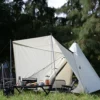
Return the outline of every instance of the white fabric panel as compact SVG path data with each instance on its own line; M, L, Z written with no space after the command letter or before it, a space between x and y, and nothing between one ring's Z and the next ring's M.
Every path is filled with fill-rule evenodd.
M21 40L13 41L13 43L19 45L24 46L29 48L38 49L49 51L52 51L52 43L53 43L54 50L53 48L53 50L57 52L60 52L61 54L61 51L55 42L55 39L51 36L43 36L45 37L40 37L36 38L28 39ZM52 41L53 42L51 42L51 41Z
M85 92L90 93L96 91L100 89L100 80L97 74L89 62L85 56L82 52L80 48L77 43L73 43L71 47L70 46L70 50L74 52L74 56L76 61L79 73L80 78L83 86L85 90Z
M38 83L40 81L45 81L46 76L49 76L49 78L54 71L54 61L53 63L52 61L49 65L38 72L34 74L31 76L29 77L33 78L37 78L38 76L38 81L37 79ZM56 69L55 70L58 70L59 69L58 66L61 62L62 58L63 60L63 55L59 54L56 53L55 55L55 67ZM50 73L49 75L47 74ZM56 66L57 66L57 67L56 68Z
M52 37L49 36L45 36L43 37L33 38L20 40L14 41L12 42L19 44L31 47L41 48L45 46L47 46L51 44L50 38Z
M61 58L59 62L57 63L55 63L55 69L52 70L52 73L48 72L46 75L51 77L49 77L50 83L52 83L54 79L57 74L61 69L67 62L65 58Z
M46 67L50 64L51 64L51 66L51 70L50 70L51 72L54 71L54 63L52 64L50 63L52 63L55 58L55 61L56 60L61 57L63 57L63 56L59 48L55 43L54 37L53 39L52 36L46 36L44 37L29 39L14 41L13 40L14 53L15 59L16 75L16 82L18 82L18 77L21 76L21 78L27 78L31 76L41 70ZM46 76L44 75L46 74L40 75L38 72L37 76L38 74L38 80L41 80L41 76L42 78L43 79L42 75L43 76ZM52 49L52 44L53 42L53 46L56 52L55 53ZM59 61L58 59L55 64L59 63ZM54 57L53 59L53 51L54 53ZM44 72L45 73L45 69L42 73ZM53 41L52 43L50 42ZM47 69L46 70L48 73ZM50 69L49 67L48 69Z
M78 71L76 66L77 66L74 58L73 53L72 53L65 48L58 42L56 41L58 45L65 57L67 61L71 67L73 71L76 75L78 78L79 80L79 78L78 75L79 77Z
M65 80L66 84L66 85L70 85L72 81L72 75L73 73L69 64L67 63L64 67L59 73L56 78L56 80Z
M79 75L80 75L78 71L77 66L73 53L72 53L65 48L58 42L56 41L58 45L65 57L67 61L71 67L76 76L81 84L80 86L80 90L82 91L79 91L79 89L76 89L77 92L81 92L85 91L83 89L83 84L82 83Z
M34 50L30 48L28 48L18 45L14 44L14 48L15 48L14 50L15 54L14 52L16 59L15 57L16 63L15 61L16 68L16 72L17 78L16 78L17 80L19 75L20 76L23 78L26 78L37 72L41 69L42 69L51 63L51 52L48 52L40 50L34 49Z

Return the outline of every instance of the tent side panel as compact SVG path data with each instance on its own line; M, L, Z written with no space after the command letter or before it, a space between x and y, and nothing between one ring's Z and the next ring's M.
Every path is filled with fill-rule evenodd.
M87 59L83 53L78 45L79 44L74 43L70 48L70 51L71 49L74 53L75 60L77 65L77 70L78 68L79 75L81 79L81 81L84 87L86 93L90 93L96 91L100 89L100 80L97 74Z
M54 66L54 62L51 63L46 67L42 69L36 73L35 73L31 76L29 77L32 78L37 78L38 80L37 79L38 82L43 81L45 82L45 78L46 80L47 76L50 81L51 84L52 80L53 77L54 79L54 75L58 72L56 71L60 71L59 70L62 66L63 60L62 62L63 56L64 55L60 55L54 54L56 55L55 64L55 69ZM57 60L57 58L58 58L58 59ZM65 61L65 63L66 63L66 62ZM51 77L52 77L52 78L51 78Z
M70 85L72 81L72 72L71 68L68 63L67 63L57 76L56 79L57 80L65 80L66 84L66 85Z
M16 74L16 79L17 81L15 82L18 82L18 77L21 76L21 78L27 78L29 77L40 70L47 66L51 63L51 52L47 52L42 50L33 49L29 48L14 44L14 52L15 60Z
M73 53L72 53L65 48L58 42L56 41L57 44L61 50L64 55L72 70L75 74L81 84L80 87L80 89L77 89L76 92L79 93L84 91L83 85L81 81L81 76L80 78L79 72L77 68L77 66Z

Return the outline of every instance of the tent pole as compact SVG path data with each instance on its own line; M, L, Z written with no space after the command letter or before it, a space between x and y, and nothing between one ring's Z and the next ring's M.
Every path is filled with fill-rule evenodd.
M53 57L54 67L54 72L55 70L55 62L54 51L53 42L52 37L52 33L51 36L51 44Z
M55 66L55 60L54 49L52 37L52 33L51 36L51 45L53 57L54 70L54 74L55 74L53 82L54 80L55 83L55 90L57 91L55 79L56 75Z
M12 74L12 49L11 51L12 48L11 43L12 43L10 39L10 80L11 82Z
M2 76L3 86L3 90L4 88L4 74L3 63L2 66Z

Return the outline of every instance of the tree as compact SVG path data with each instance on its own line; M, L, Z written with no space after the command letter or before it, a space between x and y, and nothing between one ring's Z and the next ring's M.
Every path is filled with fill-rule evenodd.
M99 36L100 30L100 0L67 0L69 1L65 4L59 9L57 9L57 13L66 13L67 17L65 18L67 19L66 22L66 26L70 26L70 27L73 37L71 41L68 43L72 43L74 41L78 42L86 55L96 70L99 71L97 66L99 66L100 64L100 39L99 41L100 35Z
M9 45L6 44L11 40L9 39L15 40L20 39L31 38L37 36L41 36L50 34L52 32L51 30L53 26L55 20L54 15L54 13L55 9L47 6L46 0L30 0L30 3L26 2L26 3L22 1L24 0L14 0L11 2L6 2L6 0L1 0L0 3L0 32L1 34L0 51L2 51L1 54L3 61L6 58L10 59L9 58ZM25 7L24 11L23 9L22 11L24 5ZM8 46L4 49L3 48L7 45ZM29 7L30 9L27 8ZM35 14L34 12L35 10Z
M48 7L46 0L31 0L27 2L26 5L25 11L28 15L32 16L33 20L32 18L33 27L35 35L36 36L41 36L50 34L52 32L50 28L52 28L54 23L55 23L55 20L54 15L55 9L53 8Z

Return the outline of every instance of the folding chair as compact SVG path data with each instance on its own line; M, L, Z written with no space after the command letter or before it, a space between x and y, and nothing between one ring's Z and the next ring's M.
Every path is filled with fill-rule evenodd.
M67 92L71 92L71 89L72 91L75 87L75 84L77 80L78 79L74 79L71 84L72 85L62 85L62 91Z
M8 96L12 94L13 95L14 95L14 91L13 82L12 81L8 81L4 84L3 93L4 95Z

